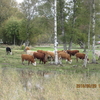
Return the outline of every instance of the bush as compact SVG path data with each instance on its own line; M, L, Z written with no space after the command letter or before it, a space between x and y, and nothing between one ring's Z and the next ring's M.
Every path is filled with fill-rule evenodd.
M23 44L21 47L21 50L24 50L25 48L25 46Z

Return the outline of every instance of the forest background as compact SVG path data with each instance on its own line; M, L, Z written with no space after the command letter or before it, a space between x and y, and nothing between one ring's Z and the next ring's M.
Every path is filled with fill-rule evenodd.
M0 3L1 7L0 5L0 39L2 39L3 43L6 44L23 45L21 44L25 43L28 45L33 45L37 44L40 45L40 44L45 43L49 44L54 43L54 0L24 0L22 3L18 3L14 0L1 0ZM100 23L100 1L98 0L90 0L92 1L88 0L57 0L57 30L58 42L59 44L63 44L64 49L72 49L72 43L74 43L80 45L80 47L85 49L91 45L92 43L92 38L95 34L96 38L96 42L100 40L100 34L99 36L100 27L99 29Z

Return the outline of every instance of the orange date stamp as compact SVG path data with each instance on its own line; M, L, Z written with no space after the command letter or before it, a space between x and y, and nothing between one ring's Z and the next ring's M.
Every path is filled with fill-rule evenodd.
M100 88L100 84L76 84L76 88Z

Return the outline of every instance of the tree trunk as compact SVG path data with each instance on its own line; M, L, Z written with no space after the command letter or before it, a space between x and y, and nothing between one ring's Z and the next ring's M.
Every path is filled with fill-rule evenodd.
M85 58L83 62L83 67L86 67L87 65L87 57L88 59L87 54L86 52L85 57Z
M15 44L15 33L14 35L14 46Z
M73 10L73 14L72 27L72 31L70 39L69 48L68 47L69 51L72 47L72 44L74 31L76 18L77 18L76 15L76 0L73 0L74 6Z
M57 49L58 45L57 38L57 0L55 0L54 3L54 29L55 37L54 35L55 44L54 42L55 55L55 63L57 66L58 62L58 58Z
M27 39L25 42L25 47L28 46L29 46L29 41Z
M95 52L95 4L94 0L92 2L92 27L93 39L93 46L92 44L93 50L92 48L93 52L92 50L93 59L92 57L92 63L96 63Z
M61 2L63 6L61 8L62 12L61 10L61 28L62 32L61 30L62 34L62 35L65 39L65 33L64 24L65 20L64 11L64 0L61 1L63 2ZM64 39L63 45L63 49L66 50L67 50L67 45L66 41L68 40Z
M90 49L90 35L91 23L91 5L90 8L90 19L89 24L88 37L88 49Z
M93 57L92 59L92 63L96 63L95 52L95 34L93 37L93 46L92 44L93 49L92 53Z
M67 50L67 44L66 41L63 45L64 50Z
M68 50L71 50L72 48L72 40L70 40Z

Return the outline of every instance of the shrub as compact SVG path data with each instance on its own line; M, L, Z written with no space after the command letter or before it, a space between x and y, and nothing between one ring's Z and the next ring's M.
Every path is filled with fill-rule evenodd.
M21 47L21 50L24 50L25 48L25 46L23 44Z

